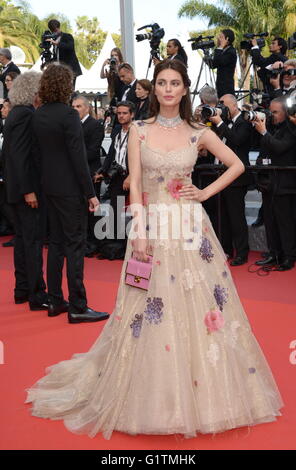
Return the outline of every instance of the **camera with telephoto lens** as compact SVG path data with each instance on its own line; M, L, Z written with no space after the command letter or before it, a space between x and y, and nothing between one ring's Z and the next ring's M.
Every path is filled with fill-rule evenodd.
M271 116L271 115L270 111L263 108L260 108L260 111L248 110L250 111L246 110L241 111L241 112L243 119L249 122L253 122L257 120L258 119L262 121L264 121Z
M137 34L136 37L137 43L146 39L150 41L151 53L151 57L156 57L154 58L160 59L159 54L159 46L162 38L164 37L165 33L164 29L160 27L157 23L146 25L137 29L139 30L137 31L143 30L141 29L151 28L151 31L144 34Z
M60 35L60 33L51 33L51 31L47 30L42 34L41 40L41 44L40 42L39 47L43 50L41 54L41 58L42 62L41 69L47 64L53 61L54 59L53 54L50 49L52 45L50 41L52 38L52 40L56 40Z
M115 161L113 161L108 171L104 172L102 172L103 175L105 180L111 180L116 176L125 176L127 173L127 171L119 164ZM99 171L98 171L99 173L101 172Z
M219 115L223 121L225 121L229 120L229 108L222 103L220 103L215 107L213 107L209 105L205 104L201 105L201 117L203 122L211 122L209 121L211 117L214 117Z
M273 69L269 71L270 78L277 78L278 75L281 75L296 76L296 69L290 69L286 70L284 67L281 67L277 69Z
M192 42L191 46L192 48L192 50L196 50L200 49L204 51L209 49L215 47L215 44L213 40L214 36L204 36L200 35L200 36L193 38L189 39L188 42Z
M241 49L250 51L253 46L251 40L252 39L256 38L257 40L257 44L260 50L261 49L265 46L265 41L264 37L266 37L270 34L267 32L257 34L249 33L244 34L244 38L249 39L249 41L241 41L240 45Z

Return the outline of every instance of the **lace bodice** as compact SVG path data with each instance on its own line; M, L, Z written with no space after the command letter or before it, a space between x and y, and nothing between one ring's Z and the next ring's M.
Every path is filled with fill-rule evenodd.
M181 147L178 149L166 152L158 148L152 148L147 143L147 129L149 125L141 121L137 121L133 124L136 128L141 144L142 180L143 192L148 192L159 200L161 194L159 190L166 188L170 181L179 180L181 184L187 184L191 182L191 176L197 157L198 152L197 147L199 138L207 128L193 129L188 139L188 145Z

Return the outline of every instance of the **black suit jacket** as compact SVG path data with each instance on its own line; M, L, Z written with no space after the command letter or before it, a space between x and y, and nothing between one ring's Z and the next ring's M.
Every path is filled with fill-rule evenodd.
M268 156L271 160L271 164L278 166L296 166L296 128L289 121L285 121L276 127L278 128L273 135L268 132L261 138L261 149L267 157ZM279 170L276 174L272 174L273 184L273 189L274 193L279 195L284 194L296 194L296 171L291 171Z
M83 75L80 67L79 62L76 55L74 45L74 40L72 35L67 33L62 33L60 42L58 46L59 52L59 61L71 67L73 71L75 76Z
M13 72L20 74L21 73L18 67L12 62L7 66L7 68L1 73L0 77L0 81L3 83L4 91L4 98L7 98L8 92L7 88L5 84L5 79L8 73Z
M129 90L126 97L125 101L131 101L132 103L136 103L138 99L135 92L137 83L137 81L135 81L131 88ZM126 85L123 89L120 101L121 101L124 94L127 88L127 86Z
M35 139L36 151L38 152L41 162L42 185L45 194L50 195L63 197L78 196L84 196L88 199L95 196L94 187L91 178L88 165L83 133L80 119L76 110L63 103L46 103L34 112L33 123L33 130Z
M222 140L224 136L226 139L226 144L240 159L244 165L250 165L249 158L249 154L251 143L252 128L251 124L244 120L241 114L236 120L233 125L231 129L223 122L220 126L216 128L216 132ZM243 186L251 184L252 180L252 176L248 173L242 173L230 186Z
M234 94L235 90L234 85L234 76L236 63L237 59L235 47L229 46L223 49L215 49L213 58L212 63L212 68L217 68L217 76L216 83L217 93L219 98L225 94Z
M89 165L90 174L93 175L100 166L100 150L104 137L104 128L103 121L99 121L89 115L82 125L85 146L86 148L88 165Z
M2 153L2 158L4 174L4 178L7 195L7 201L12 204L20 202L24 200L24 195L33 192L37 194L40 192L40 176L38 171L37 162L34 157L32 142L32 121L34 113L34 108L25 106L15 106L10 112L6 120L3 132L4 138Z
M144 101L143 99L144 102L140 108L142 101L138 99L136 103L136 108L134 120L143 120L148 118L149 116L150 99L148 96Z
M121 131L121 125L119 125L115 127L113 132L112 133L112 141L107 155L104 161L103 167L102 167L100 172L107 172L110 168L113 161L115 161L116 154L115 145L115 141L116 137ZM126 161L125 161L127 172L128 174L128 152L126 152Z

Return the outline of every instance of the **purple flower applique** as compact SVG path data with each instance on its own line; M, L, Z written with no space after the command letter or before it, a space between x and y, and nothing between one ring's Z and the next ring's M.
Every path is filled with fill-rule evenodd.
M159 176L157 179L158 184L159 183L162 183L164 181L164 177L163 176Z
M217 304L221 311L223 311L223 305L227 302L228 298L228 289L226 288L224 288L219 285L215 285L214 292L214 296Z
M138 121L137 124L140 128L141 127L145 125L146 124L142 121Z
M174 277L176 276L172 275L170 277L171 282L174 282L176 278Z
M163 313L162 309L164 305L161 298L155 297L153 299L149 298L147 298L147 304L146 308L144 312L145 316L145 318L150 324L154 323L155 324L159 324L162 320Z
M253 367L251 368L249 368L249 373L252 374L256 373L256 369Z
M211 243L206 237L202 237L201 247L200 248L199 253L202 259L207 261L209 264L214 256L214 255L212 251L212 247Z
M130 328L133 330L132 333L135 338L137 338L140 336L142 324L143 318L143 314L140 315L136 314L134 319L132 323L130 324Z
M227 271L224 271L222 274L223 277L226 278L228 277L228 275Z
M191 140L192 143L195 143L197 141L197 137L196 136L192 136L190 140Z

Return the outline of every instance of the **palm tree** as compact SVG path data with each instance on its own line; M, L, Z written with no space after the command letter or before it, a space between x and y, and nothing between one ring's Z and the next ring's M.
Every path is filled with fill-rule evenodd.
M295 31L296 17L296 0L227 0L211 3L202 1L188 0L181 7L179 11L179 17L185 16L191 18L198 16L208 19L208 28L207 33L211 32L216 32L217 27L222 28L228 27L234 30L236 37L236 41L235 45L239 52L239 58L242 76L244 76L249 63L249 57L248 53L239 47L245 33L257 33L267 31L272 35L285 37L289 36ZM265 48L264 52L268 52Z

